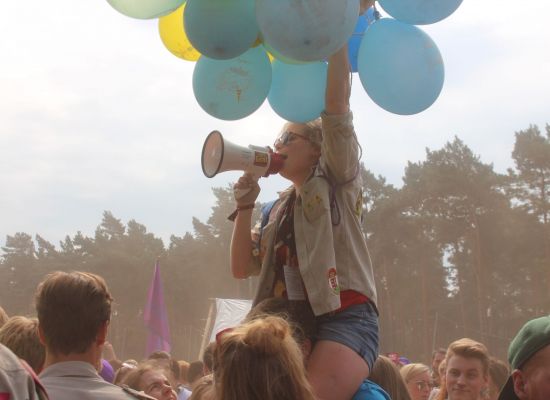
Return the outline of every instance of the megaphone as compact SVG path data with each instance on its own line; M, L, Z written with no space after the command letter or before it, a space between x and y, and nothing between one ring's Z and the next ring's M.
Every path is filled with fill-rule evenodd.
M211 178L224 171L239 170L251 173L256 179L278 173L283 166L285 157L281 154L275 153L268 147L263 147L251 145L247 147L238 145L224 139L220 131L214 130L207 137L202 148L201 163L203 172L206 177Z

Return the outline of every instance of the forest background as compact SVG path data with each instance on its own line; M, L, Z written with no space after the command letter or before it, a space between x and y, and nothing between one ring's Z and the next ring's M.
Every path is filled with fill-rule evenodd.
M396 188L364 168L364 228L376 276L380 317L381 353L396 352L416 361L428 362L434 347L445 347L456 338L469 337L484 342L495 356L505 360L508 345L518 328L529 318L550 313L550 125L542 131L534 124L516 134L512 158L515 165L505 174L498 174L457 137L439 150L426 149L426 160L405 166L402 187ZM193 230L180 237L172 235L167 246L143 225L134 220L124 223L106 210L93 238L82 234L68 235L56 246L37 234L19 232L7 236L0 257L0 305L11 315L34 315L33 296L36 286L47 273L57 270L79 270L97 273L105 278L115 299L109 336L120 358L142 358L147 332L143 322L143 311L155 261L159 258L171 331L172 353L176 358L191 361L197 359L211 298L252 298L257 279L235 280L229 273L229 249L232 225L226 218L234 208L231 187L212 188L217 200L206 223L193 217Z

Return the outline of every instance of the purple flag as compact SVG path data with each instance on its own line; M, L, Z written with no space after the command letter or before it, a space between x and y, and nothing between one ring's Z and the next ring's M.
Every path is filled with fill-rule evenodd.
M162 284L160 274L159 261L157 260L151 285L149 289L147 303L144 312L144 321L145 325L148 330L148 337L146 351L146 356L155 351L160 350L170 352L171 348L170 343L170 337L168 320L164 300Z

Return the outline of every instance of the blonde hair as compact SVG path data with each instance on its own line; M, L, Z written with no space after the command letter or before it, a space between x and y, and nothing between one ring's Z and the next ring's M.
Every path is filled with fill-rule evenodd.
M485 345L483 344L468 338L462 338L450 344L447 351L445 359L447 366L449 365L449 361L452 356L459 356L470 359L473 358L478 360L481 362L484 376L487 377L489 373L489 353Z
M296 123L288 122L284 124L283 130L287 130L290 124L301 125L304 129L302 134L307 137L310 142L316 147L320 150L323 139L322 121L320 117L316 119L305 123Z
M312 390L306 376L301 349L293 338L289 324L281 318L271 316L249 322L222 336L215 350L215 379L217 400L314 400Z
M405 383L408 383L416 376L423 373L429 373L430 371L429 367L423 364L419 363L412 363L404 366L400 369L400 373Z
M381 386L390 396L391 400L411 400L411 399L404 381L397 366L387 357L381 355L376 359L369 377L369 379Z
M36 373L40 372L43 366L45 358L45 349L40 341L38 333L38 322L37 318L29 318L22 316L15 316L8 319L8 321L4 324L0 330L0 342L7 347L20 358L26 361L33 369Z
M214 384L213 375L209 374L200 378L195 385L191 395L188 400L214 400L215 398Z
M6 323L9 318L9 317L3 308L0 305L0 328Z

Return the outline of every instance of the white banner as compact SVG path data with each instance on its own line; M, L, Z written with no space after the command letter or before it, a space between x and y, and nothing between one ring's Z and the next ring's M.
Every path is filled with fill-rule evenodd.
M216 303L216 316L213 328L210 337L210 342L215 341L216 334L219 332L229 328L233 328L239 325L250 311L252 304L252 300L222 299L215 299Z

